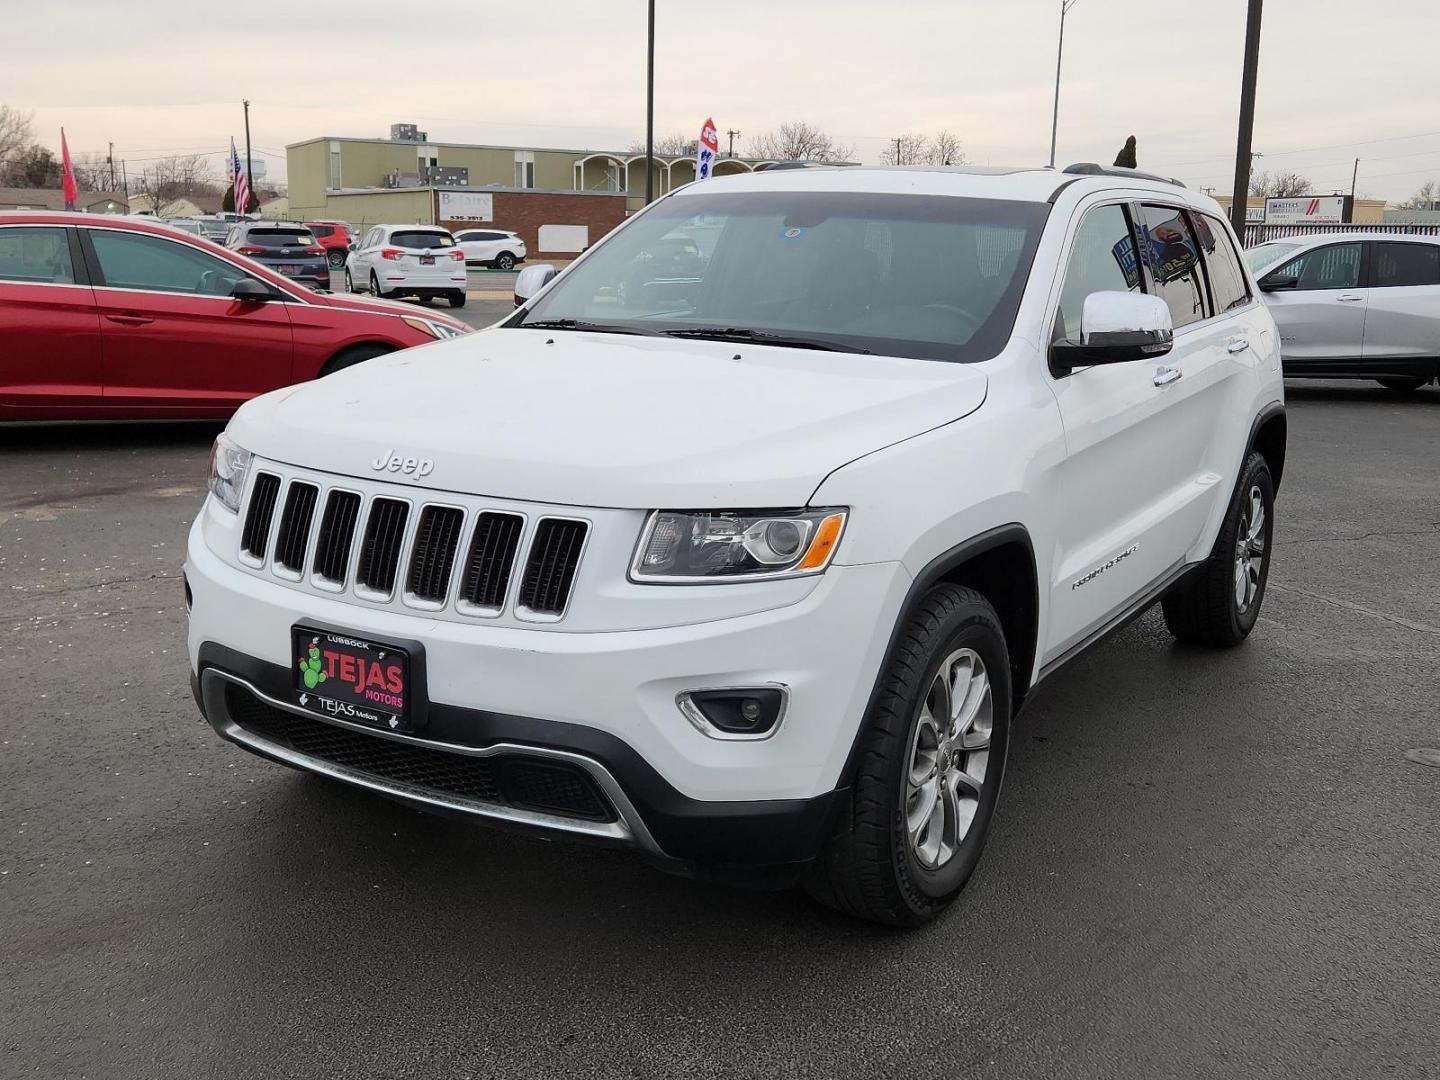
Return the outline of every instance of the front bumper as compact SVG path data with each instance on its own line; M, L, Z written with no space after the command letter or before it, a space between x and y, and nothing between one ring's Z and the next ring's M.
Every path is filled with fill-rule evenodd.
M186 574L193 601L189 640L200 705L219 734L263 755L433 808L639 847L653 857L736 878L738 868L801 866L819 849L836 809L847 797L843 772L909 578L897 563L832 568L802 600L777 609L690 625L606 633L463 624L307 594L227 564L206 546L199 527L192 532ZM453 800L296 758L239 725L225 697L236 685L283 710L293 695L289 628L298 621L343 627L374 638L415 640L424 644L428 719L420 743L447 752L486 757L525 752L567 760L586 772L616 812L608 823L559 821L486 804L453 805ZM719 741L699 732L674 703L681 690L780 682L791 690L789 707L780 729L764 741ZM362 728L364 738L394 737Z

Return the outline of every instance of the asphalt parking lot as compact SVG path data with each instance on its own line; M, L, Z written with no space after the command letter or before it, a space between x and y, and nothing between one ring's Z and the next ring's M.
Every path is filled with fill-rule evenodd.
M1065 670L1034 697L1015 735L1005 796L983 865L959 903L936 925L907 935L846 920L793 893L757 895L663 876L627 853L520 838L428 816L269 764L219 741L199 718L188 689L180 570L186 530L200 500L213 425L5 428L0 443L0 1077L744 1077L931 1076L1078 1077L1422 1077L1440 1072L1440 771L1404 759L1407 748L1440 746L1440 391L1400 399L1368 384L1303 383L1289 387L1291 436L1269 593L1258 630L1241 650L1218 654L1175 646L1153 611ZM474 300L462 314L485 323L495 316Z

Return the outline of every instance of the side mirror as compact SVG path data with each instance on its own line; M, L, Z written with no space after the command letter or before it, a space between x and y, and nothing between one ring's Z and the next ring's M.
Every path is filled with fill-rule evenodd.
M515 306L518 308L532 298L555 278L557 271L552 264L536 264L524 268L517 276L513 290Z
M252 278L244 278L235 283L230 294L233 299L243 302L252 303L261 303L270 301L275 298L274 292L266 285Z
M1168 306L1158 296L1116 291L1100 291L1086 296L1082 313L1080 342L1058 341L1052 346L1050 355L1052 371L1059 376L1077 367L1155 359L1171 351L1173 344L1173 322Z
M1264 292L1297 289L1299 279L1294 275L1271 274L1259 283L1259 288Z

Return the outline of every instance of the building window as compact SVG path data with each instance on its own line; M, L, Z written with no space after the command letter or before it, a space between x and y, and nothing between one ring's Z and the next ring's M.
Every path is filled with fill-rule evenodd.
M514 155L515 169L515 187L527 189L534 188L534 151L516 151Z
M330 153L330 181L329 186L333 189L339 189L342 185L341 162L341 152L333 149Z

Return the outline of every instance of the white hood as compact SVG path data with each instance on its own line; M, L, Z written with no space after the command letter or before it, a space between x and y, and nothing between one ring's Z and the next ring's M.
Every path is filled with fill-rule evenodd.
M369 361L335 375L258 398L237 412L229 431L240 445L271 460L342 474L499 498L598 507L684 509L803 506L825 475L856 458L967 415L984 402L987 380L983 373L966 365L705 341L576 332L506 330L487 331ZM434 462L400 472L374 467L391 456Z

